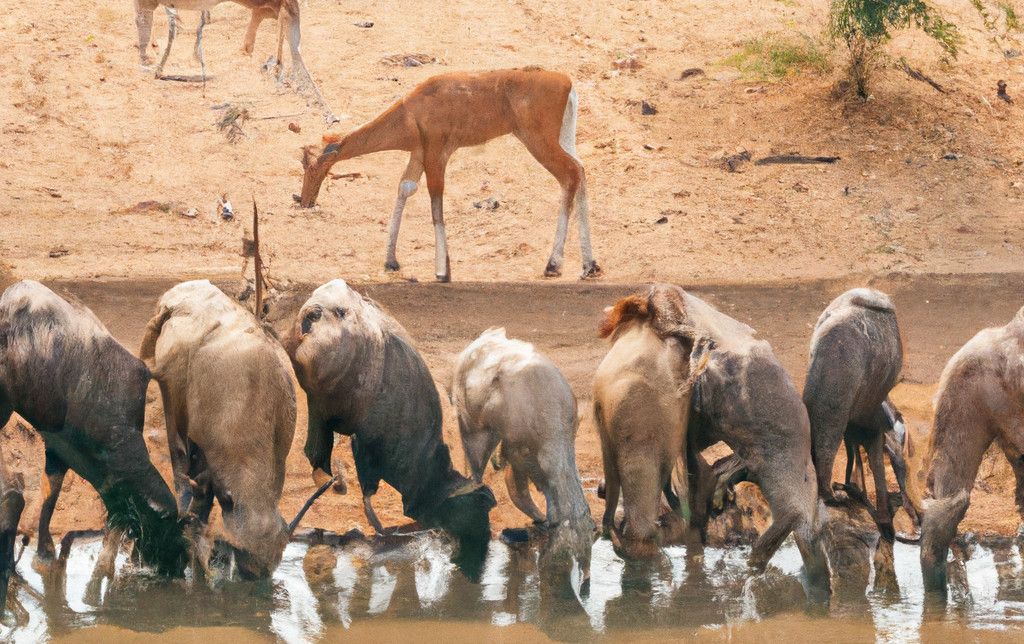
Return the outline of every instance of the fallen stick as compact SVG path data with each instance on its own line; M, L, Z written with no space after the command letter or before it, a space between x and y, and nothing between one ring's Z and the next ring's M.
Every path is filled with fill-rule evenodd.
M193 75L192 76L186 75L162 75L156 78L157 80L188 83L202 83L205 88L206 77Z
M832 164L841 159L837 156L815 156L793 155L773 155L756 160L754 165L785 164Z
M914 79L928 84L940 93L946 93L946 90L938 83L931 78L921 72L910 67L906 60L901 58L901 68L907 75Z
M268 120L286 118L294 118L303 116L306 113L302 112L294 113L272 115L268 116L254 117L250 120Z

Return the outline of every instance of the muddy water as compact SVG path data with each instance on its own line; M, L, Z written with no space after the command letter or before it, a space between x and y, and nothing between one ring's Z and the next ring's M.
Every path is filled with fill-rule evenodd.
M353 636L418 641L442 638L452 641L559 639L659 640L683 637L706 641L745 641L828 636L831 641L918 642L945 637L974 641L1015 641L1024 627L1024 566L1018 544L1005 540L976 545L964 566L965 572L946 605L927 602L922 592L917 548L897 543L894 556L898 592L882 593L868 587L863 595L836 597L828 610L806 606L799 579L801 558L791 541L784 545L765 574L751 578L746 569L747 548L706 549L702 557L687 558L684 548L668 548L664 560L651 564L628 564L614 555L608 541L598 541L594 546L590 595L578 597L579 575L574 573L568 585L551 583L537 574L535 549L493 541L479 583L471 583L450 561L450 546L440 537L424 535L398 545L377 548L363 541L334 549L337 560L330 574L309 583L302 564L308 546L292 543L271 582L253 583L217 580L204 583L158 579L134 568L124 553L119 557L114 581L94 581L91 574L102 543L97 538L76 541L64 575L39 575L29 564L33 552L28 548L18 569L26 582L15 589L28 621L16 626L9 615L0 636L17 642L142 640L195 641L237 641L241 638L302 642Z

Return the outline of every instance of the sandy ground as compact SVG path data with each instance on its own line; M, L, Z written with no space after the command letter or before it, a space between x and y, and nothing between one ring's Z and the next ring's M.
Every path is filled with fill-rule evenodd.
M131 3L41 1L0 7L0 143L0 264L80 296L133 351L158 295L178 277L205 275L236 289L252 196L262 208L261 231L272 277L298 291L341 275L387 305L416 338L439 384L447 382L452 357L480 331L495 324L539 345L566 373L587 410L591 373L605 350L593 331L602 308L637 283L655 279L692 285L729 313L761 329L799 384L806 366L806 344L818 312L837 292L871 281L895 293L908 343L906 380L894 395L917 430L927 426L934 384L947 358L980 327L1005 323L1022 299L1024 164L1024 58L1003 56L1002 49L1024 49L1016 37L994 42L967 0L935 2L962 27L966 40L960 60L947 65L922 33L900 34L888 50L941 82L943 94L890 66L879 72L870 102L836 97L843 52L832 52L833 71L771 81L743 74L723 62L752 38L816 39L824 27L828 3L805 0L561 1L444 2L308 0L302 3L303 56L342 121L326 131L343 132L367 121L424 79L439 72L539 64L571 73L580 95L579 152L588 172L595 251L606 273L599 282L578 284L575 234L570 239L564 278L544 281L540 276L552 243L557 185L513 138L456 154L448 170L446 210L455 286L406 283L433 278L433 237L424 189L410 201L399 245L402 274L382 273L386 224L406 158L397 152L341 162L334 171L358 176L328 181L316 210L302 211L291 203L301 181L299 146L317 142L326 129L314 106L258 69L274 48L276 26L264 22L252 59L238 53L248 15L235 4L218 5L204 42L210 78L205 85L157 81L139 68ZM1017 527L1005 463L987 460L964 528L1008 533ZM41 444L13 422L4 429L4 441L30 482L26 524L37 516ZM99 526L100 508L90 488L71 476L53 523L56 530ZM364 523L356 494L324 497L305 522L340 531ZM775 153L830 154L842 159L829 166L757 166L750 162L728 173L718 159L741 148L758 158ZM312 490L301 449L305 419L300 391L300 415L282 509L289 516ZM596 517L601 507L592 490L600 477L599 448L588 417L578 435L579 463ZM153 458L168 472L159 398L153 386L146 430ZM250 111L238 143L230 143L215 125L227 103ZM177 41L167 72L197 73L188 30ZM489 477L500 503L493 515L496 528L523 523L495 476ZM385 523L401 523L397 495L382 489L375 504ZM221 194L233 201L239 216L228 223L212 212ZM437 59L418 68L391 64L388 56L412 54ZM996 99L996 80L1007 79L1014 104ZM494 212L475 209L472 203L491 197L501 204ZM445 435L462 464L450 413ZM154 33L162 46L165 21L159 11ZM680 81L680 71L695 66L706 72ZM657 114L642 115L641 100L655 105ZM182 13L187 29L196 23L196 14Z
M595 494L602 472L599 442L590 414L591 375L608 347L594 333L604 306L633 289L627 286L560 284L364 284L358 288L383 304L410 331L433 374L444 403L444 433L457 467L464 467L458 432L446 395L453 359L481 330L502 323L512 336L532 341L564 371L580 401L581 423L577 440L577 460L593 515L599 518L605 505ZM935 384L946 360L980 328L1005 323L1024 300L1024 283L1013 276L928 277L912 278L874 279L871 284L892 293L898 308L907 347L904 381L892 395L922 445L927 433ZM768 286L697 286L693 290L733 316L754 326L772 345L799 388L807 368L807 345L814 321L827 302L851 285L844 280L794 285ZM89 305L123 344L136 351L158 296L173 282L151 280L51 282L52 287ZM1013 476L1001 452L993 451L982 465L967 518L960 528L987 534L1012 534L1018 527L1018 517L1013 505ZM347 439L340 437L336 449L344 458L350 495L326 494L312 509L302 525L342 532L354 526L367 532ZM22 525L31 531L38 513L42 450L41 439L14 419L3 432L5 450L14 470L25 473L28 502ZM104 513L93 491L85 482L70 473L53 522L54 531L99 527ZM305 397L298 389L299 414L281 509L290 518L313 490L309 467L302 452L306 426ZM151 384L145 433L152 457L169 480L170 470L159 391ZM491 515L494 529L524 525L528 520L510 503L501 475L489 469L486 478L499 503ZM384 484L373 503L385 525L404 525L399 495ZM270 314L280 329L290 320L294 304L304 299L313 285L301 285ZM840 480L845 463L842 452L835 465L835 480Z
M879 73L872 102L836 99L832 93L842 75L842 51L833 52L834 71L765 82L722 64L752 37L817 38L824 28L828 3L810 0L637 2L630 0L530 0L423 2L358 0L307 0L302 3L304 59L342 120L329 131L344 132L370 119L425 78L445 71L539 65L570 73L581 96L578 151L588 170L595 250L609 281L759 281L782 278L808 279L895 270L916 273L1020 271L1024 246L1020 217L1024 187L1024 58L1005 58L1002 49L1024 49L1016 37L995 43L967 0L935 2L961 26L967 40L958 62L943 65L936 47L921 33L902 34L887 50L934 77L948 92L943 94L891 67ZM211 80L205 85L157 81L139 69L131 3L41 1L1 7L0 126L5 153L0 164L0 252L20 275L53 278L235 274L245 222L224 223L211 214L218 196L226 194L246 220L252 195L264 212L263 233L277 277L313 282L339 275L362 281L381 280L386 226L406 156L395 151L343 162L334 171L361 176L329 182L315 211L298 211L290 198L300 187L299 147L319 140L325 128L315 107L258 70L275 48L275 23L263 23L252 59L238 54L248 14L233 3L216 7L204 44ZM447 173L447 219L455 280L539 280L553 238L558 186L513 138L456 154ZM425 189L410 201L398 249L405 276L432 279L433 238ZM744 166L734 174L720 169L718 159L742 147L759 157L790 152L841 156L833 166ZM227 102L250 110L240 142L231 145L214 124ZM197 74L187 28L177 41L167 72ZM386 63L386 56L416 53L439 61L411 69ZM565 281L579 272L575 235L570 240ZM996 99L996 80L1007 79L1014 105ZM478 211L471 204L491 196L501 203L496 211ZM169 212L134 206L149 199L176 206ZM679 81L680 71L694 66L707 74ZM165 23L160 11L153 34L163 44ZM653 103L658 114L642 116L640 101ZM193 28L197 14L182 13L183 25ZM192 206L199 212L194 220L178 215Z

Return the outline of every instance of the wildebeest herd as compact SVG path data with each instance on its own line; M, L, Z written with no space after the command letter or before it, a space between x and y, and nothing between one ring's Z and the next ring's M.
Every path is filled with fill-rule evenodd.
M297 415L293 376L307 393L309 416L305 452L320 492L336 481L331 458L335 434L349 435L366 516L378 534L385 532L370 503L382 480L400 492L404 514L422 526L451 534L458 558L478 560L491 536L488 514L496 499L481 479L488 460L505 469L510 497L544 539L542 564L556 567L579 565L585 590L595 530L575 463L577 400L558 368L526 342L506 337L503 328L486 331L458 356L449 388L470 473L457 472L442 437L440 397L430 372L403 327L377 304L338 279L317 288L299 309L283 338L205 279L178 284L162 296L145 331L139 360L113 338L91 311L28 279L10 286L0 298L0 425L16 412L34 427L45 444L43 501L38 524L36 557L44 561L55 554L48 526L66 470L73 469L96 489L109 514L101 565L110 568L122 538L134 540L138 562L168 576L207 574L211 563L209 515L216 500L224 517L220 538L232 555L227 566L243 578L265 578L274 571L300 515L288 526L277 510ZM593 413L603 452L606 504L602 528L622 558L655 557L662 546L680 542L699 550L719 482L701 452L721 440L732 449L738 475L760 485L773 519L750 553L751 572L761 571L790 532L798 542L810 599L827 602L830 592L829 559L821 539L829 517L824 506L856 498L868 505L884 540L894 537L882 456L888 450L908 506L920 520L921 564L927 589L944 592L947 552L965 511L982 454L997 439L1017 474L1017 506L1024 505L1024 307L1005 327L983 330L952 357L942 375L927 470L908 482L900 448L903 422L887 397L900 376L902 349L894 304L873 289L858 288L838 296L820 316L811 340L811 363L802 397L766 342L756 338L754 330L675 285L658 284L609 306L599 331L612 345L594 375ZM149 378L160 383L172 467L174 495L152 463L141 434ZM21 501L18 481L3 468L0 498L4 580L11 575ZM845 485L832 484L831 470L840 439L845 439L852 467L864 445L877 488L874 506L848 469ZM543 493L546 507L541 512L529 494L530 481Z

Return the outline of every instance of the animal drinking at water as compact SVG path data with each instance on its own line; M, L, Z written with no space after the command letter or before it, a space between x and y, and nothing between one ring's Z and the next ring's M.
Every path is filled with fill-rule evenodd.
M431 374L403 328L376 304L360 295L339 278L317 288L299 311L284 342L299 381L307 395L309 423L305 451L318 484L330 479L334 433L352 436L352 450L367 519L379 534L384 530L370 503L382 480L401 492L403 513L428 528L440 527L458 539L464 554L481 555L490 535L488 512L495 503L491 490L457 473L452 466L448 448L442 440L440 400Z
M42 436L45 449L45 477L38 529L37 559L51 560L56 552L49 527L67 469L75 471L95 488L108 511L108 530L125 533L134 540L142 561L170 574L180 574L184 567L186 550L172 493L151 462L142 434L149 370L116 341L87 307L66 301L38 282L25 280L12 285L0 297L0 427L16 412ZM111 563L113 553L104 554ZM108 541L116 546L120 538Z
M946 593L947 555L958 526L969 506L970 496L983 456L993 441L997 442L1012 467L1015 477L1015 501L1020 514L1024 519L1024 307L1004 326L982 330L970 340L950 359L942 373L936 398L934 421L927 454L926 499L914 499L922 516L920 560L926 590Z
M750 557L750 566L760 572L791 531L800 549L811 594L815 600L824 600L830 592L829 571L821 539L825 518L817 498L807 413L792 382L766 342L755 338L752 328L719 312L705 302L673 285L655 285L646 293L621 300L612 310L601 332L617 341L652 334L662 340L673 339L661 352L647 351L648 359L633 368L649 378L649 382L633 386L650 397L686 393L678 399L684 411L676 422L689 418L683 428L685 449L691 455L723 440L743 462L751 480L759 485L771 509L772 523L754 544ZM612 424L617 416L625 420L651 405L622 393L616 410L608 409L603 401L614 388L607 384L595 389L595 411L600 428L603 422L622 439L643 440L639 423ZM645 519L656 504L657 495L666 481L667 451L648 439L644 444L650 459L660 464L661 479L644 489ZM703 504L709 495L702 487L682 494L688 473L677 465L671 473L672 485L682 508L685 497L692 505ZM606 471L608 504L613 508L613 482ZM654 379L657 373L674 373L676 382ZM684 386L665 389L665 385L684 382ZM624 489L628 474L618 474ZM649 335L643 344L658 346ZM672 438L681 430L672 428ZM647 519L648 535L652 519Z
M555 365L528 343L506 337L504 329L489 329L467 346L455 361L450 396L456 410L464 451L474 479L480 484L488 459L498 446L509 494L516 507L548 531L548 545L545 549L545 562L574 557L588 577L594 525L583 491L575 460L575 441L578 424L577 403L568 382ZM545 496L545 513L539 511L530 494L529 485L531 481Z
M285 479L285 462L292 440L296 417L295 394L286 359L277 342L253 315L206 280L185 282L167 291L158 302L156 313L147 326L140 354L150 364L161 390L179 511L192 522L194 571L202 573L211 554L205 531L215 499L221 509L226 540L233 549L239 572L246 578L267 578L279 564L291 531L277 510Z
M895 309L889 297L875 289L857 288L846 292L832 301L818 319L810 344L810 363L803 392L811 427L812 451L817 477L818 494L828 503L836 502L832 488L832 469L840 441L845 439L847 447L848 478L861 444L866 446L875 484L876 504L874 515L883 536L891 541L894 536L884 465L886 433L896 421L893 412L885 408L888 395L899 379L903 356L902 344Z

